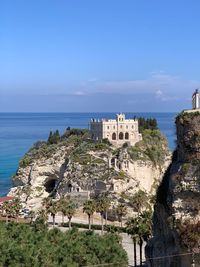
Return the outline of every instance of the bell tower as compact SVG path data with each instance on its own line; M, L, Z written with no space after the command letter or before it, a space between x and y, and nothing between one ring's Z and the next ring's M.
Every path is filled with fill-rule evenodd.
M117 114L116 117L117 122L124 122L125 120L125 114L121 113L119 114Z

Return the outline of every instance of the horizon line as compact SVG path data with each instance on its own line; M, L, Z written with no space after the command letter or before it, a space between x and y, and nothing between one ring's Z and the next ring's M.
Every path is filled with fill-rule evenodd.
M0 114L4 114L7 113L11 114L13 113L18 114L22 113L21 114L27 113L32 114L42 114L40 113L47 114L51 114L55 113L59 114L70 113L81 113L85 114L90 113L117 113L115 114L122 113L178 113L182 111L123 111L118 112L120 111L83 111L85 112L81 111L0 111Z

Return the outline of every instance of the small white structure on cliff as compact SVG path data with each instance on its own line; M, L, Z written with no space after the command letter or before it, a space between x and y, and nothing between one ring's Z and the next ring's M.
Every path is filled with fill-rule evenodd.
M192 96L192 108L195 109L199 109L199 96L200 98L199 93L198 89L196 89Z
M196 89L193 94L192 97L192 109L183 110L184 113L189 113L200 112L200 96L199 91L200 90Z
M98 141L107 138L112 144L116 146L120 146L124 144L124 143L128 143L131 145L135 145L138 141L142 140L142 136L139 132L138 127L138 120L136 119L125 119L125 114L120 113L116 115L116 119L103 119L101 120L91 119L90 124L90 130L91 136L93 140Z

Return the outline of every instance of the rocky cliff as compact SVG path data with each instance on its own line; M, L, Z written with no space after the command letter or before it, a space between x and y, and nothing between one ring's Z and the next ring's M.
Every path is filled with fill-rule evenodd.
M183 112L176 118L177 136L177 149L174 153L172 162L165 174L161 183L158 189L156 203L154 211L153 224L153 237L149 242L146 248L146 255L148 259L148 266L155 267L191 267L192 257L190 253L200 253L200 188L200 113L196 112L190 113ZM199 266L197 254L195 256L196 266ZM185 254L181 256L170 257L170 255L176 255Z
M168 166L171 158L168 148L166 140L162 135L159 130L147 130L143 132L143 141L138 142L133 148L125 144L120 148L114 147L106 141L99 143L95 143L90 139L87 131L83 130L72 130L67 131L61 138L54 143L43 142L39 142L33 146L20 162L18 171L13 178L14 187L10 191L9 195L16 195L18 192L22 198L26 198L27 192L30 198L42 198L51 195L57 197L65 195L69 195L86 197L90 194L96 194L107 191L113 196L113 200L120 200L128 203L132 195L141 189L149 195L154 194L163 174Z

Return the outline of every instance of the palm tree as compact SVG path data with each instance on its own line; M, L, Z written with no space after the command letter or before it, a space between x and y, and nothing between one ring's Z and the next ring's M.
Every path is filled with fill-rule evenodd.
M107 212L110 205L110 201L108 197L104 196L101 196L98 200L97 198L96 205L96 211L100 213L101 217L101 225L102 227L101 232L103 235L104 227L103 221L104 217L104 213L105 213L106 221L107 224Z
M48 208L51 204L51 198L49 197L45 197L47 198L44 198L42 202L42 206L46 209L48 209Z
M96 208L95 202L92 200L87 200L83 205L83 212L87 214L88 216L89 231L90 229L91 231L91 217L94 213Z
M148 240L152 233L152 212L150 211L145 211L137 217L138 223L138 232L139 240L140 254L140 266L142 266L142 256L143 258L142 252L143 242Z
M47 216L48 215L50 206L51 206L52 199L49 197L45 197L47 198L44 198L42 202L42 206L44 209L45 210L42 209L42 210L43 216L45 212ZM48 217L47 220L45 221L48 221Z
M44 198L42 202L43 207L45 208L47 214L51 214L53 223L53 229L55 226L55 217L58 211L58 203L54 200L48 197L46 198Z
M16 218L16 222L18 222L18 218L20 213L21 208L22 210L22 205L20 199L18 198L13 199L10 203L11 207L12 205L13 210L13 214Z
M111 203L111 199L107 196L104 197L104 201L105 215L105 224L107 227L107 223L108 211L110 207Z
M35 215L35 211L31 210L30 209L29 216L31 220L30 222L32 225L33 222L33 218L34 220L36 213Z
M68 200L66 207L66 214L68 218L69 229L71 229L71 220L74 215L76 211L76 205L70 200Z
M127 222L126 223L126 229L128 234L131 235L133 241L134 249L134 266L137 266L137 256L136 247L138 239L138 226L137 219L135 218L129 218Z
M129 218L129 219L126 224L127 233L130 234L133 240L134 246L134 258L135 266L137 266L136 249L136 245L138 242L140 249L140 266L142 266L142 256L143 258L142 252L143 242L148 240L151 235L152 229L151 227L152 223L151 224L152 216L152 212L150 211L145 211L142 213L134 218Z
M150 207L149 200L148 196L146 192L142 190L140 190L134 194L130 201L130 204L133 208L135 212L140 213L141 213L144 208L148 208Z
M116 208L116 212L119 222L121 222L120 226L122 227L122 220L125 215L126 215L127 211L127 207L123 204L120 203Z
M64 217L68 214L66 213L66 209L68 202L68 200L63 197L58 201L58 208L59 210L62 214L62 225L64 225Z
M40 220L41 219L44 224L45 222L45 225L48 220L48 214L46 209L40 209L37 214L38 215L36 220L39 219Z
M53 229L55 226L55 217L58 211L58 205L56 201L52 200L47 210L47 212L51 214L53 222Z
M25 202L27 202L29 197L30 197L33 191L34 190L32 190L30 185L27 186L22 189L22 194L23 192L26 196Z

